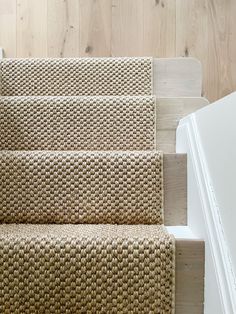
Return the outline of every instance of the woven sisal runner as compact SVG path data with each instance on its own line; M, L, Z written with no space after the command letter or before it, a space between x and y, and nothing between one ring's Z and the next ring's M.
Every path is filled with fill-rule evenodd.
M175 242L163 226L163 154L155 150L156 107L152 93L152 58L61 58L57 59L2 59L0 63L0 112L0 313L7 314L174 314L175 266Z
M163 161L162 154L154 151L132 152L83 152L15 151L1 151L0 156L0 222L5 223L105 223L136 224L140 223L151 224L163 224Z
M69 313L73 314L88 313L123 313L146 313L164 314L172 313L172 307L174 299L174 242L171 236L160 226L149 225L144 226L78 225L43 225L39 226L27 225L0 225L0 305L1 313L22 313L26 314L39 313Z
M99 95L118 95L122 96L131 95L152 95L152 58L80 58L36 59L32 58L30 59L3 59L0 61L1 93L4 96L17 96L34 95L45 96L53 95L57 96L62 95L84 95L88 96Z
M1 128L0 137L0 149L15 150L147 150L154 149L155 143L155 97L145 97L0 97L0 124Z

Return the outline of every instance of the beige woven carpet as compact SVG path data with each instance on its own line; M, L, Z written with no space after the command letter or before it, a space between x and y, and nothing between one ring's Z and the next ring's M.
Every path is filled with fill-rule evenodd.
M36 95L58 95L120 95L124 96L129 95L152 95L152 58L73 58L43 59L31 59L4 59L0 61L1 89L1 94L5 96Z
M141 223L150 224L163 224L163 160L162 153L154 151L132 152L79 152L73 151L69 152L45 151L1 151L0 156L0 180L1 184L0 195L0 222L11 223L101 223L137 224Z
M0 149L15 150L128 150L147 150L154 149L155 137L155 97L142 97L137 97L0 97L0 124L1 128L0 137Z
M1 313L22 313L26 314L47 313L69 313L73 314L84 313L145 313L157 313L164 314L172 313L172 306L174 299L174 241L162 226L146 225L131 226L91 225L43 225L39 226L29 225L0 225L0 307Z

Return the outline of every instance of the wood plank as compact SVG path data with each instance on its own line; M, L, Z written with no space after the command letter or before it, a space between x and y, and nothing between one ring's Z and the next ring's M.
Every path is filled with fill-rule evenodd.
M207 58L202 52L199 58L203 64L205 69L204 74L206 79L204 88L207 90L206 97L213 101L223 97L236 90L236 30L235 26L236 12L236 1L234 0L223 1L219 0L215 0L213 1L207 1L206 9L208 13L207 18L208 41L207 42ZM205 66L205 62L207 62L207 67Z
M200 240L196 240L176 239L176 276L175 283L176 281L175 302L175 314L202 314L204 306L204 286L205 258L205 254L204 241Z
M47 57L47 0L17 0L17 57Z
M160 1L156 0L112 0L112 56L146 56L171 57L175 56L175 0L164 0Z
M176 129L178 125L180 119L195 111L200 109L209 104L209 103L206 99L201 97L197 98L157 98L157 127L156 132L157 136L156 138L157 144L157 148L167 153L175 153L176 137Z
M4 56L7 57L16 57L16 0L0 0L0 47L4 49Z
M106 57L111 55L111 31L112 27L111 23L111 19L112 1L108 0L102 0L98 1L90 0L80 0L79 5L79 11L80 13L79 18L80 40L80 45L79 56L87 56Z
M201 65L199 61L193 58L171 58L167 59L163 58L154 59L153 80L153 90L154 94L158 97L200 97L202 88L202 76Z
M174 130L158 130L156 134L156 145L157 149L162 151L166 153L175 153L176 151L176 131Z
M176 0L143 0L143 37L140 36L138 40L142 43L141 56L169 57L175 57L175 48L176 26L175 20L176 12Z
M75 0L49 0L48 3L48 11L47 26L48 32L47 36L48 46L48 57L79 57L79 1Z
M143 19L143 0L112 0L112 56L142 56L143 48L143 44L142 40L144 36Z
M211 101L214 101L228 94L236 89L236 31L235 24L236 4L236 0L226 0L228 1L217 0L209 1L205 0L201 1L195 0L188 1L182 0L176 0L176 54L179 56L192 56L197 58L202 62L203 68L203 95Z
M164 165L163 169L164 175L164 224L168 226L175 225L187 225L187 154L164 154Z
M102 0L98 1L86 0L0 0L0 44L3 48L7 57L47 56L47 41L49 45L48 52L49 56L107 56L111 55L118 56L150 55L161 57L179 56L186 57L193 56L200 60L203 65L203 95L212 101L222 97L236 89L236 32L235 23L236 1L232 0L224 1L220 0L204 1L190 0ZM166 87L164 96L172 96L174 90L171 85L170 90ZM48 20L47 17L47 4L49 9ZM81 7L80 13L77 12L77 7ZM68 3L68 11L61 8L65 8ZM187 84L193 84L188 80ZM16 11L16 2L18 6ZM165 82L161 83L165 86Z

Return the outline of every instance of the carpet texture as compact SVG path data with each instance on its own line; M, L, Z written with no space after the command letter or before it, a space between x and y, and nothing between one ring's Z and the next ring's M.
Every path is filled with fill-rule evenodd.
M155 97L77 97L39 97L0 97L0 123L1 127L0 138L0 150L6 150L149 150L155 148Z
M61 58L57 59L0 59L0 280L0 314L174 314L175 288L175 241L163 225L163 153L156 150L156 105L152 90L153 58Z
M39 226L25 225L0 225L0 307L1 313L22 313L26 314L39 313L85 313L123 313L155 313L166 314L171 313L174 300L174 241L162 226L147 226L72 225L43 225Z
M152 58L59 58L37 59L31 58L29 59L2 59L0 62L1 88L1 94L4 96L16 96L37 95L41 96L82 95L92 96L97 95L119 95L123 96L130 95L152 95Z
M0 223L93 223L144 224L163 224L163 158L162 153L153 151L133 152L93 152L23 151L0 151L0 180L1 184L0 195Z

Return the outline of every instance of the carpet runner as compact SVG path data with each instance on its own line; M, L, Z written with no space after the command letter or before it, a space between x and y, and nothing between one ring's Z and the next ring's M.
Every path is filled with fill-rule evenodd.
M111 313L174 314L175 276L175 241L163 225L164 218L163 205L164 194L163 185L163 153L158 151L156 145L156 102L152 92L153 71L152 58L64 58L58 59L3 59L0 63L1 90L0 105L0 305L0 314L50 314Z

